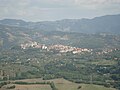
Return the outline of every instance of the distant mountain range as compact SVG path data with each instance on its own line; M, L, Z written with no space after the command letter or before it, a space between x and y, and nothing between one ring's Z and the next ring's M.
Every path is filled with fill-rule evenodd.
M116 15L109 15L98 17L96 17L92 19L67 19L55 21L50 21L34 22L28 22L21 20L12 19L8 19L0 20L0 24L2 25L6 25L13 26L22 27L36 30L51 31L56 31L71 32L87 33L102 33L100 32L108 33L112 33L116 34L120 33L120 14Z
M68 19L56 21L51 21L33 22L28 22L21 20L12 19L8 19L0 20L0 49L3 48L9 48L13 46L18 45L25 42L37 41L37 42L45 44L59 44L70 45L75 46L92 48L96 47L100 47L100 44L103 48L106 45L115 45L119 46L119 36L109 36L111 34L117 34L119 35L120 33L120 15L108 15L106 16L98 17L91 19ZM103 33L99 36L96 36L95 33ZM108 34L110 34L107 36L105 35ZM105 32L106 34L104 34ZM109 44L108 42L109 40Z

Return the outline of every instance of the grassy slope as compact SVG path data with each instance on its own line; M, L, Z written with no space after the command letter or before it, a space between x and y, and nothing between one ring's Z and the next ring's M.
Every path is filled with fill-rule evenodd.
M83 84L78 85L80 84L76 84L72 83L74 84L56 84L56 86L58 89L59 90L78 90L80 89L76 89L80 86L82 86L82 88L80 90L116 90L112 88L108 88L101 86L97 85Z
M112 88L107 88L102 86L96 85L84 84L82 84L82 86L81 90L116 90Z
M73 83L64 79L60 78L60 79L46 80L47 81L53 81L54 82L56 87L57 87L58 90L78 90L80 89L76 89L80 86L82 86L82 88L80 90L117 90L113 88L107 88L103 86L98 85L86 84L79 84ZM40 79L24 79L26 80L21 80L19 81L30 82L38 82L38 81L42 82L44 80ZM51 90L49 89L40 89L44 87L40 87L39 90ZM28 90L38 90L36 89L31 88L29 89L28 87Z
M82 86L82 88L80 90L117 90L113 88L107 88L103 86L98 85L86 84L78 84L70 82L64 79L55 79L51 81L54 81L56 86L58 89L59 90L78 90L80 89L76 89L80 86Z

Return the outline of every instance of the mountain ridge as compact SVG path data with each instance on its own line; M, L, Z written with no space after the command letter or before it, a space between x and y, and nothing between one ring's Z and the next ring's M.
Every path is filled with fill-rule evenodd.
M100 45L102 45L102 47L106 44L107 45L110 45L105 43L108 41L105 41L109 39L109 35L109 34L118 35L120 34L120 15L106 15L108 16L97 17L93 19L77 19L73 20L66 19L58 21L53 21L35 22L26 22L22 20L18 20L10 19L0 20L0 49L5 48L9 48L13 46L21 44L21 43L35 41L45 44L62 44L76 46L76 44L80 46L78 47L90 47L88 46L95 47L101 47ZM116 44L118 46L119 37L114 36L110 36L111 37L112 37L111 41L108 42L110 43L112 40L112 45ZM99 35L99 33L104 33L101 35ZM95 42L98 45L94 45ZM89 43L90 45L87 44ZM108 36L106 36L107 34ZM79 43L78 41L79 39ZM97 35L94 35L95 34ZM115 39L117 40L114 40Z
M116 14L118 15L104 15L106 16L97 17L90 19L85 18L81 19L66 19L53 21L49 21L33 22L27 22L23 20L17 19L6 19L0 20L0 24L4 25L15 26L19 27L23 27L31 29L43 30L48 31L66 31L73 32L88 33L100 33L104 32L113 33L117 34L120 33L120 14Z

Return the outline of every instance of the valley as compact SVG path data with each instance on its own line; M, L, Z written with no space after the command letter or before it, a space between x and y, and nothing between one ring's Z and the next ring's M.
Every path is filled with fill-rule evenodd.
M114 90L120 90L120 45L119 20L120 15L110 15L104 16L91 19L71 20L65 20L49 22L26 22L22 20L18 20L10 19L0 20L0 90L58 90ZM108 21L103 21L107 19ZM112 20L114 22L109 22ZM110 27L116 28L114 29Z

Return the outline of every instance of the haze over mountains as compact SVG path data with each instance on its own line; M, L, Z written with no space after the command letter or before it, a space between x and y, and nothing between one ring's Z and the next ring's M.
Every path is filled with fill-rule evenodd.
M3 25L13 26L22 27L30 29L48 31L65 31L65 32L67 31L72 32L87 33L103 33L101 32L108 33L112 33L116 34L120 33L120 14L116 15L109 15L98 17L96 17L92 19L67 19L55 21L50 21L34 22L28 22L21 20L12 19L8 19L0 20L0 24Z
M86 90L90 89L91 85L99 85L98 88L94 87L90 90L103 90L100 85L104 86L104 90L120 90L120 14L118 15L109 15L98 17L91 19L67 19L55 21L30 22L22 21L24 20L8 19L0 20L0 82L0 90L9 90L7 89L16 90L23 90L23 89L16 88L17 84L22 86L18 86L23 88L23 85L34 85L29 88L31 89L25 87L25 90L32 90L31 88L35 85L49 85L51 90L63 90L65 89L70 90L84 90L84 87L89 87ZM29 81L21 82L18 81L22 79L28 79L32 80L30 84ZM60 83L58 79L58 84L53 80L57 78L63 78ZM71 81L71 83L64 84L63 81L65 79ZM42 80L43 81L37 81L33 82L34 78ZM82 85L82 83L89 85L89 86ZM17 79L18 83L13 83ZM59 89L60 84L63 89ZM76 86L76 82L80 86ZM75 88L76 89L72 88L75 84ZM11 84L13 86L8 86ZM46 82L47 79L49 82ZM50 78L52 81L50 82ZM66 86L70 88L66 88ZM48 89L43 89L46 90Z
M35 41L44 44L61 44L68 45L77 46L85 48L85 47L90 48L102 47L107 46L111 44L112 46L116 45L119 46L118 40L119 42L119 36L108 36L104 37L104 35L102 36L97 36L92 34L96 34L98 33L115 34L120 34L120 14L118 15L108 15L91 19L68 19L56 21L52 21L34 22L28 22L21 20L12 19L8 19L0 20L0 48L2 45L2 48L10 48L11 46L20 45L21 43ZM80 33L85 33L83 34Z

